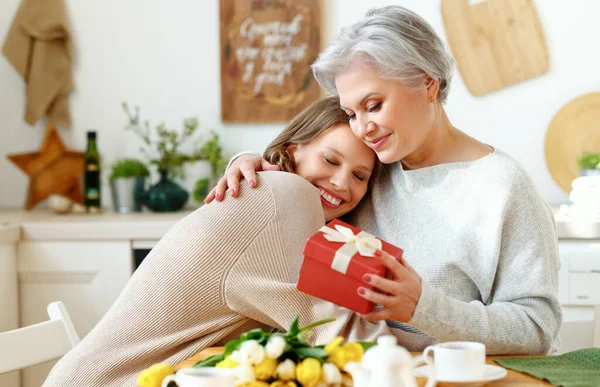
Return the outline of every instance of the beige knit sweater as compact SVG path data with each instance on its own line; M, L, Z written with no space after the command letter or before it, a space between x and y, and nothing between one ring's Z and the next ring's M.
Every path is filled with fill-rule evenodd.
M80 344L61 359L52 370L44 386L103 386L135 386L137 377L141 371L154 363L163 362L175 364L210 346L222 345L250 329L275 327L284 330L288 328L295 316L299 314L301 325L330 317L336 317L337 321L317 328L313 338L315 343L324 343L341 334L352 340L373 340L379 335L394 332L408 348L423 348L426 337L388 328L384 321L377 323L366 322L348 310L299 292L295 288L302 259L302 249L306 240L324 224L318 190L299 176L281 172L260 173L258 189L251 189L242 182L240 199L217 202L203 206L176 224L155 247L135 273L118 299L105 316Z

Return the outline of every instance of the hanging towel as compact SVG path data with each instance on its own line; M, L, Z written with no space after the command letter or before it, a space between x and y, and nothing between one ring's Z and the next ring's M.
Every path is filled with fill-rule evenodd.
M46 114L50 122L60 126L69 126L71 121L68 103L68 96L73 89L72 68L72 54L71 37L68 26L67 16L64 0L22 0L6 38L2 52L23 78L26 84L26 98L25 121L32 125Z

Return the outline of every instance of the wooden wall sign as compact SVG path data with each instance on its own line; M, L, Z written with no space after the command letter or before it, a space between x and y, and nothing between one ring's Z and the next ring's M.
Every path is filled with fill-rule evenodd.
M546 73L549 67L549 56L543 31L533 0L442 0L441 5L443 20L450 48L457 63L458 69L469 91L476 96L481 96Z
M220 0L221 78L222 121L226 123L257 123L286 122L320 96L320 90L311 73L310 65L320 53L322 0Z

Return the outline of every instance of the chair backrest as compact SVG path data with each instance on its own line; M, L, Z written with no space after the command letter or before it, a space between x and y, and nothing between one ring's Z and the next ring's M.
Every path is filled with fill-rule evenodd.
M64 304L60 302L54 302L49 304L47 309L50 320L37 324L5 332L0 333L0 374L23 368L61 357L77 344L80 340Z

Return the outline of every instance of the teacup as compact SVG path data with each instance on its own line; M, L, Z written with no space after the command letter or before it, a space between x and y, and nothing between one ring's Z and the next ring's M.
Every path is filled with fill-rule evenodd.
M444 342L425 348L423 355L426 361L435 371L435 379L441 381L466 381L479 379L484 376L486 351L484 344L476 342ZM433 362L430 356L433 352Z
M178 370L174 375L170 375L165 378L162 383L161 387L167 387L170 382L174 381L178 387L234 387L234 374L231 369L208 367L190 367Z

